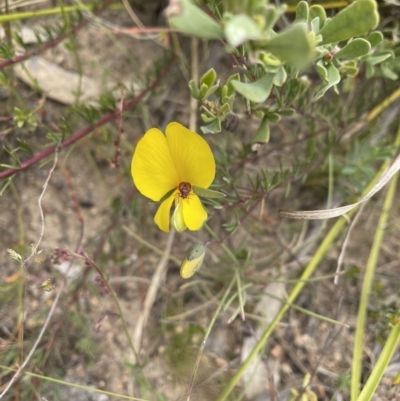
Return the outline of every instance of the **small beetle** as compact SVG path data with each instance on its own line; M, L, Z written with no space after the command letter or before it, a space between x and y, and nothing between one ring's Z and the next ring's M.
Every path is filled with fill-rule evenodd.
M192 189L192 187L190 183L186 182L181 182L178 187L178 189L180 192L180 197L183 197L181 198L186 199L189 195Z

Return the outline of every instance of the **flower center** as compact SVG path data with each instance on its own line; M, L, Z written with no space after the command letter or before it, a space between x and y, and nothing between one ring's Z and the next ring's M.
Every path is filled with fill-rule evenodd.
M184 199L186 199L189 195L192 189L192 187L190 183L186 182L181 182L178 187L178 189L180 193L180 197L181 197Z

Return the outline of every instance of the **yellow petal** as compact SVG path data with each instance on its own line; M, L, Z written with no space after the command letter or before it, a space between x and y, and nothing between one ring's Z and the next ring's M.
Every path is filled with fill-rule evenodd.
M171 223L175 230L179 232L184 232L182 231L186 230L187 226L185 223L183 215L183 208L182 206L183 202L181 198L179 198L173 214L171 219Z
M172 195L162 202L158 209L156 214L154 218L154 221L160 229L161 230L165 232L169 232L170 216L170 210L173 202L177 193L177 191L175 191Z
M191 193L189 197L181 201L183 208L183 218L185 223L190 230L194 231L200 229L207 218L207 213L203 207L201 203L200 199L196 194Z
M159 130L154 128L149 130L137 144L133 157L131 167L131 171L134 183L138 190L145 196L155 201L159 201L167 192L179 185L180 181L165 135Z
M215 161L210 148L206 141L199 135L189 130L180 124L172 121L166 128L166 139L179 176L179 182L188 182L192 185L204 188L208 188L214 180L215 174Z

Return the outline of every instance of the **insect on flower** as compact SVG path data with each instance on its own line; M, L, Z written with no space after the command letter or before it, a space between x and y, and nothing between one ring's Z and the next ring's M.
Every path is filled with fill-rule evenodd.
M192 189L191 184L187 182L181 182L178 187L178 189L180 192L180 197L184 199L186 199L189 195Z

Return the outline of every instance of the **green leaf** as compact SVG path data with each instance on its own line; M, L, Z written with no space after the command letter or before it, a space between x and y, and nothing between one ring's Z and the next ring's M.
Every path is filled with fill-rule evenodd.
M189 87L191 96L195 99L199 100L200 98L200 92L194 80L190 80L188 85Z
M214 69L212 68L205 73L204 73L200 79L200 86L203 84L207 85L208 87L214 84L214 83L216 79L217 75Z
M12 181L12 177L10 177L6 180L2 181L0 181L0 196L2 196L4 192L11 183Z
M310 7L309 14L309 20L311 21L318 17L319 19L319 26L321 30L325 24L327 18L326 15L325 10L322 6L318 5L314 5Z
M264 31L268 31L268 30L272 29L275 24L280 17L281 14L276 7L277 6L269 5L265 12L264 17L265 15L265 20Z
M309 17L309 7L307 2L303 0L297 4L296 11L295 21L298 22L307 22Z
M281 118L281 116L277 113L268 113L266 116L266 117L270 122L275 123L279 122Z
M291 108L284 108L277 111L277 114L278 112L281 116L285 116L289 117L294 115L295 113L295 109Z
M321 59L320 62L319 60L315 66L317 71L317 72L321 78L325 81L327 81L327 78L328 74L327 70L323 64L323 62Z
M394 71L384 64L382 64L381 67L382 74L387 78L392 80L396 80L400 77Z
M0 167L5 167L3 168L18 170L20 167L20 165L13 165L2 163L1 162Z
M227 40L229 44L235 47L249 40L254 40L260 38L261 34L261 29L254 20L250 17L244 14L238 14L240 15L235 15L226 23L225 28L225 35Z
M201 100L204 100L208 98L213 94L219 89L219 85L214 85L208 88L208 89L202 97L201 95Z
M232 86L242 95L249 100L253 102L258 103L262 102L266 100L270 94L272 88L274 76L276 74L267 74L259 80L254 82L248 83L243 83L239 81L231 81Z
M181 1L167 7L165 13L171 26L180 32L192 36L205 39L219 39L224 37L223 30L219 23L192 3L190 0L179 0Z
M202 197L211 198L219 198L227 196L223 193L218 191L207 189L202 188L194 186L193 185L193 190L195 194Z
M34 152L31 147L30 147L26 141L22 140L19 138L17 138L18 143L19 141L20 147L20 148L26 152L27 153L33 156Z
M235 89L232 84L232 82L236 81L240 81L240 75L239 73L235 73L228 78L225 85L227 86L227 91L226 96L228 96L228 97L235 93Z
M230 111L231 109L230 105L228 104L230 103L225 103L221 105L218 109L219 113L224 114Z
M203 133L206 134L213 134L221 132L221 120L218 118L217 117L214 121L209 124L205 126L201 126L200 128Z
M266 50L268 50L273 54L281 59L281 60L286 61L296 66L301 66L305 64L310 60L314 46L312 39L307 30L307 25L304 23L296 23L286 30L278 34L269 41L265 46Z
M275 74L274 76L273 83L274 85L280 87L286 82L287 78L287 74L285 68L282 66L280 66L278 70Z
M357 58L365 55L369 53L371 49L371 45L369 41L361 38L356 38L350 42L334 55L336 59L348 59Z
M217 120L217 117L209 111L208 110L204 110L208 112L206 113L202 113L201 116L202 120L207 123L209 123L215 121L216 118Z
M318 44L321 45L347 40L356 36L366 35L371 30L376 28L379 22L379 14L377 10L377 5L375 0L357 0L340 12L329 21L324 26L319 33L322 35L323 40Z
M383 35L382 33L378 31L373 31L375 32L371 32L366 38L370 43L371 45L371 47L375 47L380 44L383 40Z
M327 78L328 83L319 90L315 96L314 95L313 102L314 102L323 96L328 89L339 83L341 78L338 69L332 64L331 64L326 68L327 72Z
M350 77L354 77L357 76L358 72L359 71L357 66L349 64L347 64L345 65L340 67L340 72L342 76Z
M320 24L319 17L317 17L312 20L311 21L310 26L311 24L311 29L314 34L317 35L320 29Z
M373 66L379 64L388 59L394 56L393 55L391 52L382 52L372 55L368 55L364 60L368 62L368 64L372 65Z
M260 125L252 142L252 148L251 146L252 151L256 152L262 146L269 142L270 136L270 129L268 119L267 117L264 117Z
M283 64L281 60L269 52L260 51L259 56L258 56L260 61L264 64L265 69L271 70L282 65ZM270 72L277 72L275 71L267 71ZM272 67L274 68L269 68Z

